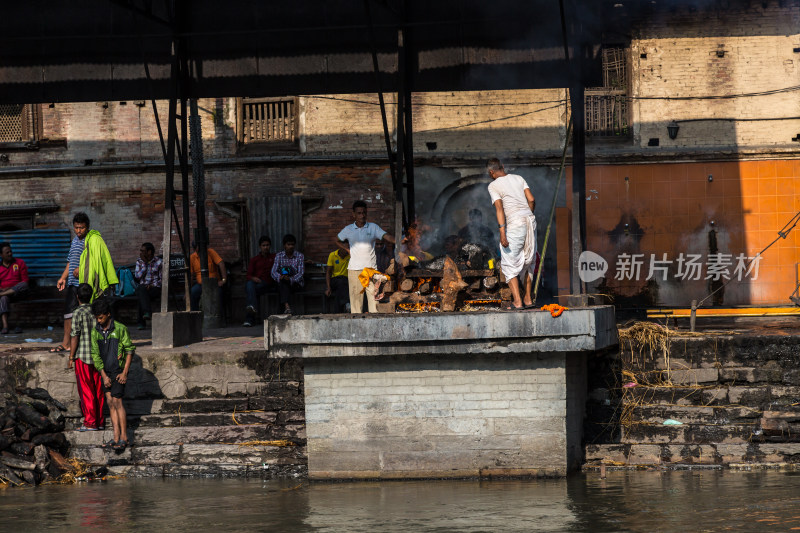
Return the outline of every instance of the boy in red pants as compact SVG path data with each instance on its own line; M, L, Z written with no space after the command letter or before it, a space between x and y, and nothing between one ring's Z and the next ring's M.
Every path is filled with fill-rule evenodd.
M91 333L95 322L90 303L93 291L90 285L83 283L78 286L76 292L79 306L73 313L73 318L71 324L71 336L69 369L74 365L81 409L84 419L83 424L78 431L95 431L104 429L104 401L101 376L95 368L91 353Z

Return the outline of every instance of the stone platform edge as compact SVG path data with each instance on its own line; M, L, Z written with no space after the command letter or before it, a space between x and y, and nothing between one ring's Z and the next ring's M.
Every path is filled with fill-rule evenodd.
M419 353L418 347L425 346L425 353L444 354L490 354L539 352L586 352L602 350L619 344L613 306L595 306L567 310L560 317L552 317L549 312L540 310L402 314L318 315L294 317L284 315L272 316L265 321L264 344L269 356L275 358L299 357L310 358L409 355Z

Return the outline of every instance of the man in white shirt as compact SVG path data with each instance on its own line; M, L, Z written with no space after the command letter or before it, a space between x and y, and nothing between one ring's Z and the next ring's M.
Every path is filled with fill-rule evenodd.
M367 222L367 206L364 201L358 200L353 205L354 223L347 226L337 235L337 246L350 254L350 260L348 266L348 281L351 313L361 313L363 309L363 299L366 294L369 313L375 313L377 309L375 298L375 288L372 282L364 289L359 279L359 275L364 268L377 269L375 246L376 241L382 239L392 244L396 243L394 237L387 233L374 223Z
M534 215L535 199L524 179L518 175L506 173L502 164L496 157L488 161L487 170L493 181L488 186L491 200L495 208L500 236L501 252L501 269L512 292L513 300L511 309L531 308L533 304L531 294L533 278L535 274L537 249L536 232L536 220ZM520 293L520 281L524 282L524 300Z

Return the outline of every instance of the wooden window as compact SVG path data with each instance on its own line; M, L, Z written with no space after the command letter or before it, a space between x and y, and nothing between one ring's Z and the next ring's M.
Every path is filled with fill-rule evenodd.
M627 139L631 137L630 112L628 93L628 73L625 48L620 47L606 47L602 51L603 87L586 88L585 95L585 125L587 137L599 139Z
M240 144L244 146L253 145L277 149L296 149L298 140L297 101L296 97L281 97L277 98L238 98L237 103L237 137Z
M0 143L29 143L38 140L41 136L41 125L40 104L5 104L0 106Z

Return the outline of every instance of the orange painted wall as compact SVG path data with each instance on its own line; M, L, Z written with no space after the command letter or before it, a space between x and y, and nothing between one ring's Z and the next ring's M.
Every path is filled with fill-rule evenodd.
M767 246L800 209L800 160L709 163L667 163L632 165L587 166L587 249L602 255L610 265L606 278L608 290L619 296L634 297L645 289L651 254L673 260L666 282L656 275L656 288L651 305L688 306L692 299L703 299L710 291L710 281L703 279L698 281L675 279L678 254L702 254L704 265L709 251L709 232L715 231L719 253L733 254L732 275L739 253L753 256ZM794 229L785 240L781 239L762 255L757 280L732 281L725 289L722 305L786 304L795 288L795 268L800 259L800 230ZM646 255L639 280L615 280L617 260L622 253ZM562 281L569 271L568 255L569 240L559 231L559 287L564 294ZM570 209L571 168L567 188ZM707 272L704 266L701 278L705 278Z

